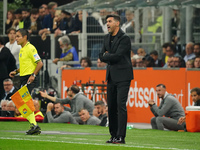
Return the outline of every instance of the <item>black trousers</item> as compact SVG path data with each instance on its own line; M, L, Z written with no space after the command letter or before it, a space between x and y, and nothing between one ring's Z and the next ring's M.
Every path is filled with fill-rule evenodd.
M21 87L25 85L25 83L26 85L29 78L31 75L27 75L25 76L20 76L20 81ZM27 87L29 91L30 95L31 93L34 87L35 88L37 84L37 76L36 76L34 81L30 84L27 85Z
M121 137L125 138L126 134L127 118L127 112L126 103L127 101L130 84L131 81L128 81L116 82L110 79L108 80L107 89L107 100L108 108L109 126L109 130L112 137Z

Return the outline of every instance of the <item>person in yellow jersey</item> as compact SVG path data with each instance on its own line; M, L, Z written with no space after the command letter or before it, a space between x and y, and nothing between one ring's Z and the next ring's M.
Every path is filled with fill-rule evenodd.
M30 94L32 90L35 86L37 82L36 80L36 76L40 70L42 68L43 64L40 57L37 52L36 48L28 41L29 34L27 30L23 29L19 29L16 33L16 38L17 44L22 46L21 50L20 48L19 59L19 69L13 70L15 71L10 72L9 76L13 78L16 74L20 73L20 80L21 86L24 86L26 83ZM35 119L34 112L33 112L26 118L30 123L30 130L29 130L25 133L28 135L39 134L41 133L41 129L37 124Z

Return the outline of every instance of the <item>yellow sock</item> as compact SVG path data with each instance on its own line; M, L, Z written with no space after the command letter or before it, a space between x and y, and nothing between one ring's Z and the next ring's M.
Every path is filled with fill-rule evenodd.
M34 123L32 124L37 125L34 114L34 112L32 112L26 119L31 123Z

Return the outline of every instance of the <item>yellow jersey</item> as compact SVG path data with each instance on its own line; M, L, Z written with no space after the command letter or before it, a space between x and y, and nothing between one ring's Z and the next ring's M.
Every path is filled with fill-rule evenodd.
M19 57L20 71L20 76L24 76L32 74L34 72L37 65L37 62L41 60L40 56L39 56L37 51L35 47L31 44L28 41L25 46L20 49Z

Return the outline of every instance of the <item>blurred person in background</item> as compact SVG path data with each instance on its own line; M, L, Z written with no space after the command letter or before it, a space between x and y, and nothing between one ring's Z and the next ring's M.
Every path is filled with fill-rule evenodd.
M197 56L194 60L194 68L200 68L200 55L198 58Z
M2 37L0 37L0 71L1 69L0 74L0 100L4 97L4 93L5 93L4 89L3 82L5 79L9 78L9 73L10 71L15 69L17 68L16 65L16 61L14 57L8 48L4 46L4 41Z
M194 46L194 53L196 57L199 57L200 55L200 43L195 43Z
M173 56L169 56L171 57L168 57L167 63L162 67L164 68L173 68L174 64L173 60Z
M101 120L101 123L98 125L102 126L106 126L107 122L107 118L106 107L105 103L102 101L97 101L97 103L96 101L94 105L93 116L95 116Z
M4 98L2 99L7 100L11 100L10 96L11 97L15 92L17 92L18 89L14 87L13 82L10 78L8 78L3 81L4 91L5 89Z
M122 23L121 29L126 33L134 33L134 13L132 11L128 10L126 10L125 15L127 21L123 24Z
M5 111L6 109L7 103L10 101L8 100L1 100L1 111Z
M150 55L154 60L155 67L163 67L163 64L162 59L161 61L158 57L158 53L155 49L154 51L152 51L151 50Z
M14 20L15 18L14 11L13 10L9 10L7 13L7 17L5 29L5 34L9 34L7 32L9 28L11 28Z
M108 65L106 63L102 62L101 61L98 57L97 62L97 67L100 68L104 68Z
M89 57L82 57L80 61L80 63L81 67L86 68L87 67L91 67L92 65L92 63Z
M190 42L188 44L187 42L185 53L186 51L186 56L185 54L184 59L185 63L190 59L194 59L196 57L194 53L194 43Z
M79 112L80 119L82 120L84 126L85 125L99 125L101 122L101 120L95 116L91 116L89 113L87 109L80 109Z
M35 109L34 114L36 119L37 118L44 118L44 117L41 111L40 110L40 105L38 100L33 100L34 105Z
M22 16L22 9L20 8L18 9L16 9L14 13L15 14L15 18L13 22L12 27L16 29L16 30L24 28L24 24Z
M21 47L21 45L18 45L16 39L16 32L15 28L11 28L7 30L7 34L9 39L9 43L8 41L5 46L10 50L14 57L16 61L16 67L19 68L19 54Z
M194 68L194 60L192 58L190 61L189 59L186 63L186 68Z

